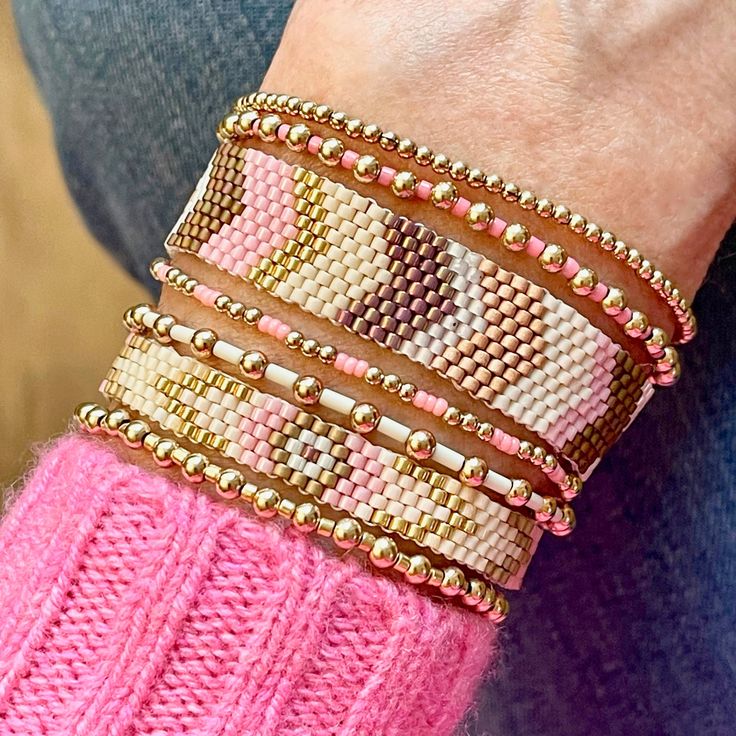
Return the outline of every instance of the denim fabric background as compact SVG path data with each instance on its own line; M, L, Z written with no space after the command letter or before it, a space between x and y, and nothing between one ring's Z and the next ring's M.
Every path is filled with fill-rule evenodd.
M685 353L685 375L676 390L659 392L643 415L601 465L577 505L582 522L570 539L546 539L527 579L524 593L513 596L514 614L506 628L504 660L498 678L485 684L477 713L467 724L468 733L534 736L726 736L736 733L735 533L736 367L736 233L729 235L696 302L702 332ZM162 244L215 145L213 127L233 97L257 87L277 46L291 3L267 0L167 3L127 0L111 4L96 0L16 0L15 9L24 47L53 117L60 156L69 185L93 233L135 276L151 285L146 263L162 251Z

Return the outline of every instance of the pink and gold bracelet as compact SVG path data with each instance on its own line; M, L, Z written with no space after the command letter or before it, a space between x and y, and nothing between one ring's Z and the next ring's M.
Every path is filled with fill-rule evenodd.
M170 247L197 252L200 257L318 316L324 317L429 367L475 397L537 433L586 475L652 394L645 367L637 366L628 354L568 306L541 289L455 242L439 238L429 229L402 219L346 188L257 151L233 146L222 146L168 242Z
M633 270L671 310L680 329L675 341L682 343L689 342L696 333L696 320L690 304L671 281L636 249L630 247L614 235L562 204L556 204L548 198L539 197L529 190L522 190L512 182L506 182L497 174L487 174L481 170L451 159L411 140L383 130L379 125L363 123L360 119L343 112L334 111L327 105L304 100L289 95L258 92L238 99L220 127L221 135L228 138L245 133L251 120L250 114L281 113L324 124L353 138L359 138L386 151L395 151L401 157L412 161L421 167L430 166L438 174L449 173L453 181L465 181L471 187L485 190L543 218L552 218L590 243L597 245ZM417 181L412 172L396 172L391 185L397 195L403 197L412 196L407 184ZM438 184L444 190L455 186L452 181L444 181ZM472 206L483 209L484 203L479 202Z
M316 339L306 337L278 318L265 314L258 308L242 304L223 292L200 283L180 268L174 267L162 257L151 263L150 273L163 284L167 284L181 293L197 300L205 307L213 308L235 321L257 328L261 333L282 341L287 348L300 351L305 357L319 359L322 363L348 375L363 379L370 385L378 386L388 393L424 412L440 418L449 425L470 433L507 455L514 456L542 470L552 482L557 485L563 498L570 499L577 497L582 489L582 480L576 473L564 470L564 461L540 446L535 446L504 431L471 412L452 407L447 400L425 391L376 365L337 349L331 345L323 345Z
M327 513L311 502L297 504L272 488L261 488L245 479L239 471L219 466L202 453L192 453L175 441L152 431L149 424L120 409L107 410L91 402L77 406L75 417L81 429L92 434L104 433L120 439L130 448L147 450L160 467L179 466L186 481L196 484L210 482L221 496L229 500L239 499L251 505L255 514L265 520L277 518L287 519L296 530L330 539L340 551L361 550L375 567L384 571L396 570L408 583L435 588L444 596L458 601L468 609L483 615L497 624L507 618L509 607L506 598L492 586L476 578L467 578L460 568L435 566L424 554L409 555L402 551L390 536L377 536L356 519L338 514Z

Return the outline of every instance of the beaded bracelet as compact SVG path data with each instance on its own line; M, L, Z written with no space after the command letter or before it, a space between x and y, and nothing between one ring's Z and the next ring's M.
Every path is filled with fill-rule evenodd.
M527 507L537 515L537 519L554 533L560 535L568 534L575 525L574 513L567 505L557 505L556 499L536 493L527 481L510 479L488 468L487 463L480 457L467 457L436 441L430 432L423 430L411 430L401 423L380 413L372 404L361 403L325 386L315 376L300 376L295 372L268 360L262 352L244 350L218 338L212 330L196 330L178 323L169 315L162 315L146 304L126 312L125 322L133 330L149 329L155 338L163 343L173 341L189 345L198 357L215 357L236 366L248 380L268 380L292 392L297 400L305 406L321 405L349 418L353 427L362 434L375 431L406 447L407 453L415 459L421 461L431 460L453 472L458 472L462 483L476 487L483 487L507 499L511 505Z
M272 478L277 478L326 504L400 535L510 587L518 587L541 533L533 521L494 502L480 492L439 473L425 470L401 455L369 443L364 437L322 420L281 399L263 393L208 366L135 334L113 365L102 388L103 393L166 429Z
M536 432L586 475L628 424L639 406L651 396L645 368L635 365L629 355L575 311L545 291L454 242L439 238L430 230L398 217L346 188L251 149L225 145L215 157L169 239L167 246L197 252L200 257L318 315L332 320L435 370L460 388ZM293 175L315 183L296 199ZM316 223L305 213L320 215ZM396 307L397 295L405 301Z
M198 300L203 306L216 309L231 319L257 328L261 333L281 340L287 348L299 350L306 358L318 358L323 364L331 366L347 375L363 378L369 385L376 385L400 400L443 420L447 424L472 433L501 452L516 457L536 467L540 467L550 480L557 485L563 498L569 500L578 496L582 489L582 478L571 471L566 472L560 459L540 446L535 446L508 433L479 418L473 413L450 406L447 400L436 396L368 362L338 350L331 345L322 345L314 338L307 338L276 317L264 314L259 308L245 305L222 292L200 283L181 269L174 267L162 257L151 262L150 274L163 284L167 284L186 296Z
M324 124L353 138L360 138L367 143L378 145L384 150L397 152L402 158L411 159L420 166L431 166L439 175L448 172L453 180L467 182L470 187L483 189L543 218L552 218L589 242L612 254L635 272L672 311L679 328L676 341L684 344L693 338L697 330L695 317L690 304L671 281L636 249L630 247L607 231L561 204L556 204L547 198L539 197L529 190L522 190L512 182L505 182L500 176L469 167L461 161L453 161L441 153L433 153L427 146L419 145L410 139L401 137L374 124L365 124L359 119L342 112L333 111L329 106L299 99L298 97L257 92L236 101L230 117L224 122L223 129L244 130L249 119L241 116L252 111L260 112L283 113ZM398 172L394 178L401 196L406 196L406 181L412 181L410 172ZM445 189L454 186L450 180L439 183Z
M123 440L128 447L147 450L160 467L178 466L187 480L196 484L207 482L213 484L219 494L228 499L241 499L251 505L256 515L263 519L283 518L290 521L294 528L304 533L313 533L332 540L336 547L342 551L357 549L365 553L376 568L387 571L392 569L402 574L407 581L415 585L426 585L439 590L444 596L458 600L469 609L485 616L497 624L505 619L509 610L507 599L491 586L476 578L468 579L458 567L436 567L423 554L407 555L391 537L377 537L354 518L337 515L328 516L315 504L309 502L297 504L270 488L261 488L245 480L238 470L222 468L200 453L191 453L175 441L153 432L148 424L119 409L108 411L91 402L77 406L75 417L81 429L94 434L103 432Z
M485 230L493 237L499 238L507 249L533 256L547 272L558 273L567 280L567 284L575 294L587 297L600 304L604 312L620 325L629 337L642 340L657 360L657 372L652 378L660 385L671 385L679 378L680 364L676 349L669 345L669 335L661 328L651 326L648 318L643 312L627 308L625 292L600 281L594 270L581 265L557 244L549 244L530 234L526 227L518 223L508 224L483 203L471 204L469 200L458 196L456 188L449 182L433 185L428 180L414 181L412 172L399 172L388 166L382 166L374 156L361 156L355 151L346 148L338 138L323 139L319 136L313 135L307 126L283 124L278 116L270 116L268 124L263 124L257 112L244 113L244 120L251 120L251 125L244 137L234 130L231 135L218 134L221 140L241 143L246 138L258 134L263 141L286 143L292 150L317 155L325 165L340 166L353 172L356 179L363 183L375 183L391 188L395 196L431 200L436 207L447 210L454 216L465 219L475 230ZM409 183L404 191L396 186L397 174L408 175Z

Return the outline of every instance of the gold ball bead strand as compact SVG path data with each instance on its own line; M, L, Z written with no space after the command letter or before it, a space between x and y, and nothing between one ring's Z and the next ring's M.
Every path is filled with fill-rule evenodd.
M381 413L375 405L364 402L355 405L351 411L350 416L350 420L352 428L361 434L366 434L375 430L381 418Z
M312 406L318 404L323 390L323 384L318 378L312 375L299 376L295 382L293 388L293 394L295 399L301 404L305 406Z
M413 459L419 461L424 461L431 458L436 448L436 440L433 434L427 430L422 429L418 429L412 431L406 440L405 449L408 455Z

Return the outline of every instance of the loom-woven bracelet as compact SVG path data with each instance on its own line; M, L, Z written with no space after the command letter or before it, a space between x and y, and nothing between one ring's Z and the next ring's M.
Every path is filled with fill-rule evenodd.
M383 130L376 124L365 124L359 119L342 112L334 111L327 105L302 100L297 97L259 92L239 99L233 107L232 114L225 127L240 128L248 122L240 117L249 111L283 113L328 125L337 131L344 131L347 136L380 146L383 150L396 151L401 158L411 159L420 166L430 166L437 174L449 173L452 180L465 181L473 188L482 188L543 218L552 218L589 242L612 254L636 273L671 310L679 328L675 342L685 343L693 338L698 329L691 305L676 286L650 261L643 257L639 250L630 247L614 235L562 204L556 204L548 198L539 197L529 190L522 190L512 182L506 182L497 174L487 174L477 168L472 168L460 161L453 161L441 153L433 153L428 147L417 144L410 139ZM397 172L397 183L411 178L405 172ZM452 181L441 182L443 187L452 186Z
M168 240L169 249L183 248L315 314L329 319L432 368L470 394L536 432L586 474L613 443L651 393L644 368L635 365L629 355L575 311L545 291L457 243L438 237L429 229L398 217L346 188L252 149L224 145L213 161ZM293 192L303 181L294 182L294 175L313 183L296 197Z
M658 385L671 385L678 379L680 370L679 357L676 349L669 345L669 335L661 328L651 326L648 317L641 311L627 308L625 292L621 289L607 286L591 268L581 265L557 244L549 244L530 234L526 227L518 223L509 224L494 215L491 209L483 203L471 204L469 200L458 196L457 190L451 183L435 184L425 180L411 182L406 189L406 196L429 200L438 208L448 210L450 214L463 219L477 230L485 230L493 237L499 238L507 249L534 257L545 270L562 275L573 293L587 297L598 304L629 337L642 340L649 351L657 355L657 371L653 377ZM244 113L254 117L250 131L245 137L224 136L224 140L242 144L248 137L258 134L264 141L285 143L293 150L318 156L323 163L351 170L356 179L364 184L375 183L391 189L395 195L401 197L403 193L395 186L398 173L413 176L410 172L399 172L369 155L362 156L350 149L346 149L339 138L324 139L313 134L305 124L289 125L276 116L269 116L274 130L269 129L257 113Z
M449 405L448 401L403 380L398 376L327 344L323 345L314 337L306 337L278 318L265 314L257 307L245 305L219 290L207 286L163 258L157 258L150 265L150 274L163 284L167 284L187 297L194 298L206 307L215 309L233 320L256 328L263 334L280 340L288 349L297 350L306 358L314 358L350 376L361 378L370 385L376 386L421 410L440 418L449 425L470 433L507 455L514 456L542 470L552 482L557 485L563 498L569 500L577 497L582 490L582 478L571 471L566 472L560 459L540 446L521 440L481 419L476 414Z
M102 390L106 396L120 401L128 408L156 422L162 428L201 445L269 477L278 479L334 508L391 531L509 587L518 587L542 531L531 520L492 501L481 493L438 473L425 472L426 481L419 480L422 472L413 462L391 451L372 445L363 437L322 420L281 399L263 393L172 349L135 334L111 368Z
M508 499L511 505L529 507L554 534L566 534L573 529L575 521L572 509L565 505L557 506L556 499L538 494L524 481L510 479L490 469L482 458L465 456L435 440L427 430L412 430L401 423L381 414L373 405L359 402L323 385L315 376L304 376L268 360L262 352L242 349L218 338L212 330L197 330L178 323L172 316L160 314L147 305L140 305L126 313L125 321L132 330L148 329L155 338L162 342L172 341L191 346L196 355L203 357L213 356L238 368L247 380L265 379L291 392L302 405L311 406L320 405L348 418L354 427L362 433L376 432L405 447L413 458L420 461L431 460L439 465L459 474L461 483L489 490Z
M195 484L210 482L225 499L239 499L251 505L256 515L263 519L284 518L297 530L330 539L341 552L356 549L365 552L376 569L394 570L402 574L407 582L416 585L431 586L447 597L458 600L467 608L499 623L505 619L509 610L508 602L501 592L477 578L467 578L460 568L434 566L423 554L407 555L391 537L377 537L355 519L337 514L325 514L316 504L309 502L297 504L270 488L261 488L245 480L239 471L221 467L201 453L192 453L175 441L153 432L147 422L132 418L125 411L118 409L108 411L93 402L77 406L75 417L81 429L92 434L106 433L123 440L128 447L147 450L160 467L178 466L186 480Z

